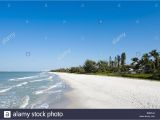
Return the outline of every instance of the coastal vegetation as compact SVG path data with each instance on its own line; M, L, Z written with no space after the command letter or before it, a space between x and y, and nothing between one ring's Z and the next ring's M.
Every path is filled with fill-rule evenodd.
M141 57L135 57L131 59L131 63L130 64L126 64L126 53L124 52L120 55L115 56L114 59L110 56L108 61L106 60L99 60L98 62L91 60L86 60L83 66L74 67L68 68L62 68L54 70L51 70L51 72L66 72L70 73L87 74L92 74L103 75L114 76L129 77L134 78L151 79L160 80L160 52L157 51L157 50L153 50L148 53L144 53Z

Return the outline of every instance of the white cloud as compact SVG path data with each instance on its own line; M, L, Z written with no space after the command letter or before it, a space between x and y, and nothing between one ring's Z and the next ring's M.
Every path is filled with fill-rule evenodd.
M71 53L71 49L68 49L64 51L58 58L58 60L62 60L66 57Z
M125 33L121 33L120 35L113 39L112 44L116 44L117 43L121 40L126 37L126 33L124 32Z

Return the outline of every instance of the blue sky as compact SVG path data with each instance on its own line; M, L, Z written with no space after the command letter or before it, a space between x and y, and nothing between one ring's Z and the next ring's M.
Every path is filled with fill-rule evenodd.
M129 63L131 58L137 55L139 56L143 53L148 52L154 49L160 50L160 2L96 2L87 2L83 1L73 2L50 2L13 2L0 2L0 71L34 71L54 69L62 67L66 67L82 65L86 59L92 59L96 61L100 59L107 60L110 56L114 56L123 52L126 52L127 56L127 63Z

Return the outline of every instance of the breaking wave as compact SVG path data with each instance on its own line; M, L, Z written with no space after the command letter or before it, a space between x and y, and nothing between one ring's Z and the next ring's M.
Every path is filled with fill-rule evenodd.
M10 81L17 81L29 79L37 78L40 77L36 75L36 76L23 77L19 78L11 79L8 80Z
M3 93L8 91L12 89L14 87L11 87L7 88L0 90L0 93Z
M22 82L24 83L17 84L16 87L20 87L24 85L28 84L28 82Z
M28 82L22 82L24 83L20 83L14 86L11 86L11 87L0 90L0 93L4 93L7 92L16 87L20 87L24 85L28 84Z
M54 88L59 87L61 87L59 86L63 83L58 83L56 84L51 86L46 89L40 90L34 92L36 95L45 93Z

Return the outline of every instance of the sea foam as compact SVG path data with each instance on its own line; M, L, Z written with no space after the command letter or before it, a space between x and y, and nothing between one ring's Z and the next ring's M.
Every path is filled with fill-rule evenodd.
M25 77L18 78L12 79L14 78L8 80L11 81L17 81L29 79L38 78L40 76L35 75L37 76L33 76Z
M12 89L16 87L20 87L24 85L28 84L28 82L22 82L24 83L20 83L14 86L13 86L0 90L0 93L4 93L11 90Z
M49 108L49 105L46 103L43 104L39 106L41 107L38 108L44 108L45 109Z
M14 87L11 87L7 88L0 90L0 93L3 93L8 91L12 89Z
M19 108L25 108L29 103L30 98L27 94L26 96L22 98L22 103Z
M28 84L28 82L22 82L24 83L17 84L16 87L20 87L24 85Z
M46 80L47 79L39 79L30 81L29 82L33 83L34 82L38 82Z
M46 89L40 90L34 92L36 95L45 93L50 90L54 88L59 87L59 85L62 85L59 83L56 84L51 86Z

